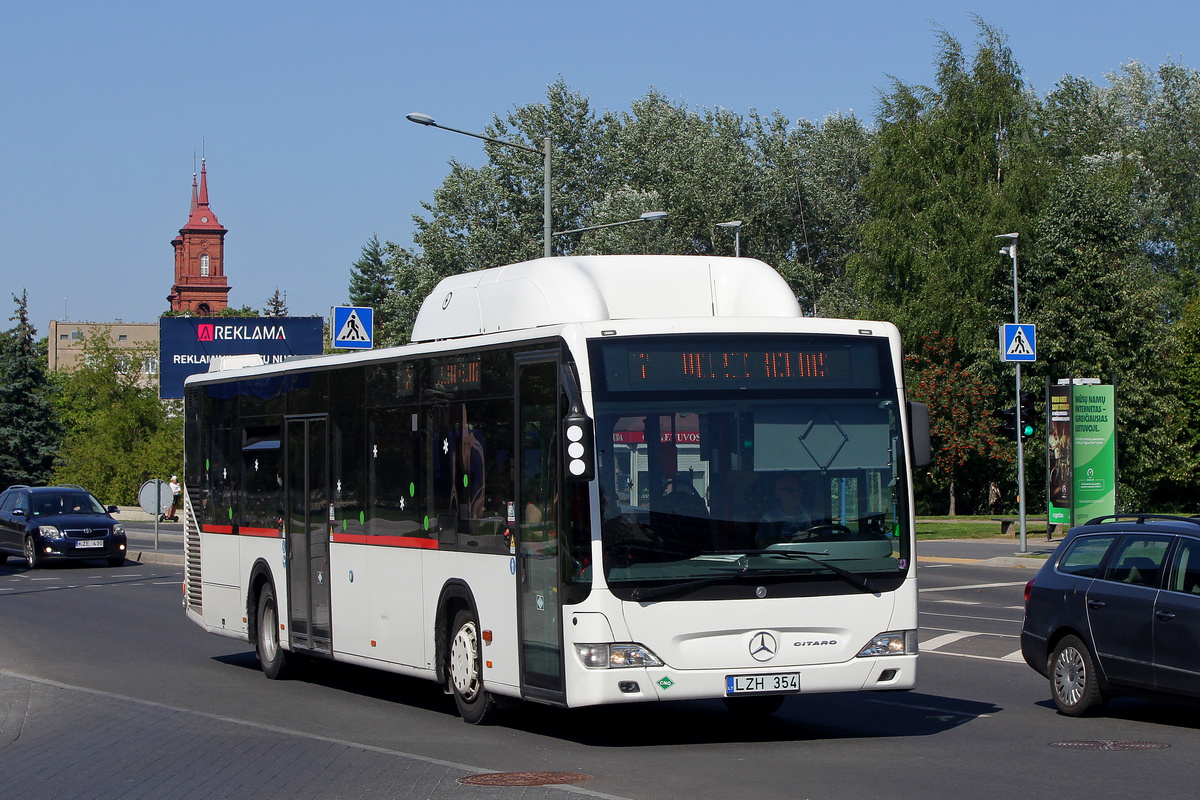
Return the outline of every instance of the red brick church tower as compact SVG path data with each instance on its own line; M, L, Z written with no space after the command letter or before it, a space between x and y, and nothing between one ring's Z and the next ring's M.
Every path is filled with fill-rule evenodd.
M194 173L190 215L187 223L172 242L175 255L174 284L168 297L171 311L186 312L202 316L213 314L228 307L228 293L230 289L224 271L224 238L227 231L219 222L209 206L205 164L202 159L198 190Z

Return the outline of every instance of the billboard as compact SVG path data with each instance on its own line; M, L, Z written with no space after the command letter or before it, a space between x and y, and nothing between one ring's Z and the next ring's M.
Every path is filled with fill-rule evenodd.
M1115 514L1116 510L1116 400L1114 386L1089 383L1059 384L1049 387L1048 442L1048 523L1054 524L1078 525L1093 517Z
M278 363L290 356L322 354L324 344L324 322L322 317L211 317L162 317L159 322L160 374L159 390L160 398L182 398L184 380L190 375L207 371L209 363L214 357L259 354L269 363Z

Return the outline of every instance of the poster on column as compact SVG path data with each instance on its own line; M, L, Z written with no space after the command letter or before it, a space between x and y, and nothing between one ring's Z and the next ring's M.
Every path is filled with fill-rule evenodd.
M1047 436L1048 460L1048 503L1049 525L1072 525L1072 450L1071 385L1054 385L1049 388L1049 400Z
M1073 503L1076 525L1096 516L1115 514L1116 505L1116 473L1115 396L1114 387L1110 385L1074 385L1071 407L1073 470Z

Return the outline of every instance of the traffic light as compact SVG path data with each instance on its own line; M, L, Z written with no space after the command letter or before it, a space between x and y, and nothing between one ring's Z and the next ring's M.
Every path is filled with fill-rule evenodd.
M1009 408L995 411L994 415L1002 421L1000 428L1000 432L1002 436L1011 440L1016 441L1017 437L1016 424L1017 407L1013 406Z
M1034 408L1034 399L1033 395L1027 392L1022 392L1020 398L1020 412L1022 431L1022 439L1026 439L1032 436L1037 426L1038 418L1037 414Z

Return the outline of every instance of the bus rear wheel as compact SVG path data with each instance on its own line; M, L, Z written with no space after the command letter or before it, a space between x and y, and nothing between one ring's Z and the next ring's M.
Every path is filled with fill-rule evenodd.
M448 672L451 688L459 714L465 721L475 724L483 724L493 718L496 710L495 700L484 687L482 676L482 658L478 623L470 610L462 609L455 615L448 655Z
M263 586L259 596L257 615L256 653L266 678L274 680L286 678L290 674L292 663L291 655L281 647L279 639L280 626L277 605L273 586L268 583Z

